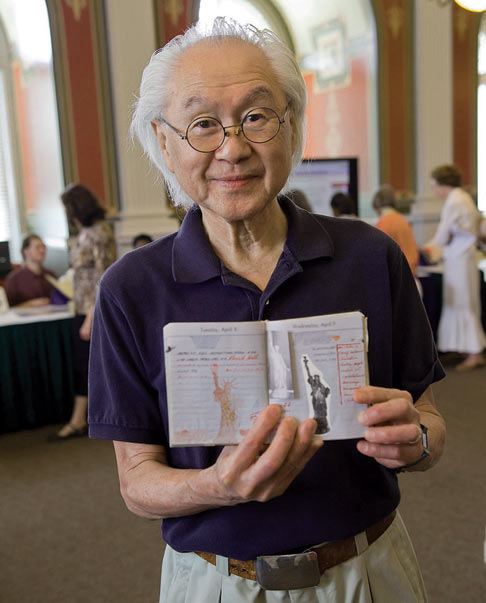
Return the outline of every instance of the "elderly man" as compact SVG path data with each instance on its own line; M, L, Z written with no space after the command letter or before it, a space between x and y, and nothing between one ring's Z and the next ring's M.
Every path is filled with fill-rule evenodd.
M162 519L166 549L162 572L161 601L227 602L250 601L424 601L425 593L415 558L396 508L400 498L396 472L401 469L425 470L441 457L445 428L431 392L431 383L443 377L428 323L406 260L393 241L365 223L311 215L279 195L302 152L306 94L303 80L292 54L272 33L218 19L207 35L193 28L155 53L145 70L133 126L146 151L161 169L175 201L190 207L179 232L124 256L101 280L90 356L90 436L114 440L122 495L130 511L150 519ZM327 442L314 438L316 422L282 418L279 405L267 406L239 446L169 448L162 328L173 321L242 321L318 315L358 309L369 317L369 386L355 391L355 402L364 406L359 420L367 427L364 439ZM270 445L263 444L275 429Z

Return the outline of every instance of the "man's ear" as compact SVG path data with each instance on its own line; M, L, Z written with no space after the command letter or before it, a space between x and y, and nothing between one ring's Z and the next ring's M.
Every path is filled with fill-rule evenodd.
M159 146L166 165L168 169L172 172L174 172L172 159L169 151L167 147L167 138L162 126L159 122L152 121L151 124L155 135L158 141Z

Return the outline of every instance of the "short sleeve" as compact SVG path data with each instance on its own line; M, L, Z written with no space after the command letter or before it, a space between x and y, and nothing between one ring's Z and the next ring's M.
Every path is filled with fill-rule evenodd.
M160 409L157 390L151 386L133 330L133 326L125 313L107 291L100 285L96 305L90 351L88 420L90 437L150 444L167 445Z

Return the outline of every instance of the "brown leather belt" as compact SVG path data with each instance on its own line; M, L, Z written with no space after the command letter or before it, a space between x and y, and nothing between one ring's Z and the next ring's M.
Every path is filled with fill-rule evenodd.
M316 552L318 561L319 571L321 575L327 570L348 560L358 555L358 551L356 545L354 536L345 540L330 542L318 547L309 549ZM228 569L229 573L251 580L257 580L254 560L245 561L229 558L228 561ZM394 510L391 514L365 530L369 546L376 541L387 529L395 518L396 512ZM206 561L216 566L216 555L211 553L201 552L196 552L196 554Z

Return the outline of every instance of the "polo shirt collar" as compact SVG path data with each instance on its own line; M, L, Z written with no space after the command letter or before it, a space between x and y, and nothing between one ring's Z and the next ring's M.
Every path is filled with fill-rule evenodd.
M334 246L330 236L322 221L317 219L316 216L298 207L291 201L285 197L279 198L281 207L286 215L288 223L288 231L287 235L286 246L293 254L298 261L312 260L321 257L333 257L334 253Z
M179 230L174 239L172 255L172 266L174 281L184 283L200 283L216 277L220 277L223 271L222 263L213 250L203 227L201 210L194 205L187 213ZM311 260L321 257L332 257L334 253L334 247L330 236L323 224L313 215L297 206L287 198L281 197L279 202L288 220L288 232L285 246L286 250L290 251L297 261Z

